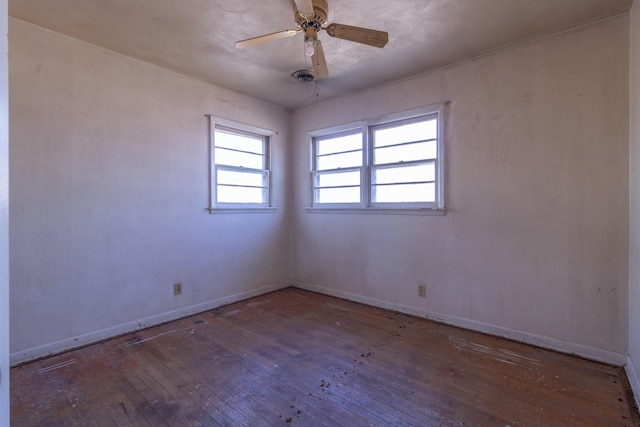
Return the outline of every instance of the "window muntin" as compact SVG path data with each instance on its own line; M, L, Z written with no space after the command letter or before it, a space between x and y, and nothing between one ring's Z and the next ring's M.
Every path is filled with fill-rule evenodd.
M332 170L353 167L359 167L362 163L362 150L357 150L359 151L345 152L321 156L318 156L316 165L318 170Z
M269 153L270 133L254 128L220 119L212 118L211 147L212 180L211 189L211 208L239 208L266 207L270 206L270 157Z
M316 189L315 199L317 200L317 203L336 204L355 203L360 200L360 188L355 186L348 187L344 187L322 188Z
M311 134L312 156L312 187L311 206L322 208L346 208L419 209L444 210L443 175L443 128L444 104L359 123L357 128L346 132L329 129Z
M437 139L437 116L430 119L424 119L420 118L417 122L401 124L393 123L389 125L377 126L375 130L375 147L380 147L390 145L395 145L401 143L406 143L415 142L423 140L433 140Z
M401 183L403 184L375 185L372 188L372 198L374 203L417 203L431 201L435 200L435 183Z
M378 167L373 169L373 175L372 184L379 184L410 183L414 181L416 176L424 176L429 181L435 182L435 162L427 162L422 164L399 167L384 167L386 166Z
M321 156L325 155L345 152L358 151L362 151L362 141L360 133L346 133L324 138L318 138L316 143L317 145L317 155Z
M360 186L360 170L351 170L349 171L340 171L328 173L320 174L317 175L318 179L318 187L325 188L331 187L348 186Z
M219 204L223 203L250 204L266 204L268 200L268 180L269 176L267 171L256 171L248 170L238 171L234 169L228 169L223 166L218 166L216 172L217 183L216 194L216 202Z

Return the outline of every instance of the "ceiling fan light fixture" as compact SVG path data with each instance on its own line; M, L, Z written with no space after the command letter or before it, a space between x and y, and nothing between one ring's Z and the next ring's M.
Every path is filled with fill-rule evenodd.
M313 56L315 52L315 45L317 41L317 32L315 27L311 26L307 26L305 29L305 35L304 39L305 45L305 54L308 56Z
M305 54L310 57L314 55L315 51L315 46L314 48L315 41L311 40L305 40Z

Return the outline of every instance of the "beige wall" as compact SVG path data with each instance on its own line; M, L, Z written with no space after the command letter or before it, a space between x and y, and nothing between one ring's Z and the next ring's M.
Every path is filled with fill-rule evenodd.
M640 288L640 4L636 1L633 6L631 17L631 30L630 105L630 212L630 254L629 258L630 268L630 323L629 339L630 355L628 370L631 374L630 378L638 403L640 404Z
M8 217L9 211L8 182L9 178L8 131L8 85L7 34L8 30L7 17L7 0L0 0L0 426L9 426L9 339L10 335L9 330L9 232Z
M294 117L295 160L293 166L295 219L293 277L301 286L433 318L611 362L624 364L628 338L628 16L619 17L373 90L330 101L298 111ZM440 102L451 100L448 149L447 216L328 214L306 212L308 179L308 149L304 132ZM417 298L417 285L425 283L427 298Z
M11 345L13 362L76 345L286 285L289 274L289 237L285 214L285 145L290 117L282 108L197 81L16 20L10 19L11 196ZM206 112L278 132L273 143L275 213L231 214L208 214L208 148ZM183 282L183 295L175 297L172 292L172 283Z

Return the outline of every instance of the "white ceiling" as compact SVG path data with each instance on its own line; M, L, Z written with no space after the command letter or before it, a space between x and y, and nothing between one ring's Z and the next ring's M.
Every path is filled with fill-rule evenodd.
M314 102L314 83L299 83L290 76L293 71L310 67L305 61L302 34L243 50L235 49L235 41L294 27L292 0L9 0L9 12L11 16L168 69L266 100L290 109ZM628 11L633 0L327 0L329 7L328 21L382 30L389 32L389 43L382 49L331 38L324 31L318 35L323 44L330 75L318 83L320 100L363 89L414 75L503 47L591 22Z

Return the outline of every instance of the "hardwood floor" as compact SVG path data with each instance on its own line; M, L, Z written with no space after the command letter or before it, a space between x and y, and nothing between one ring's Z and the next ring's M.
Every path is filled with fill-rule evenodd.
M640 422L622 368L613 367L416 318L297 289L289 288L14 368L11 372L11 426L324 426L639 426Z

